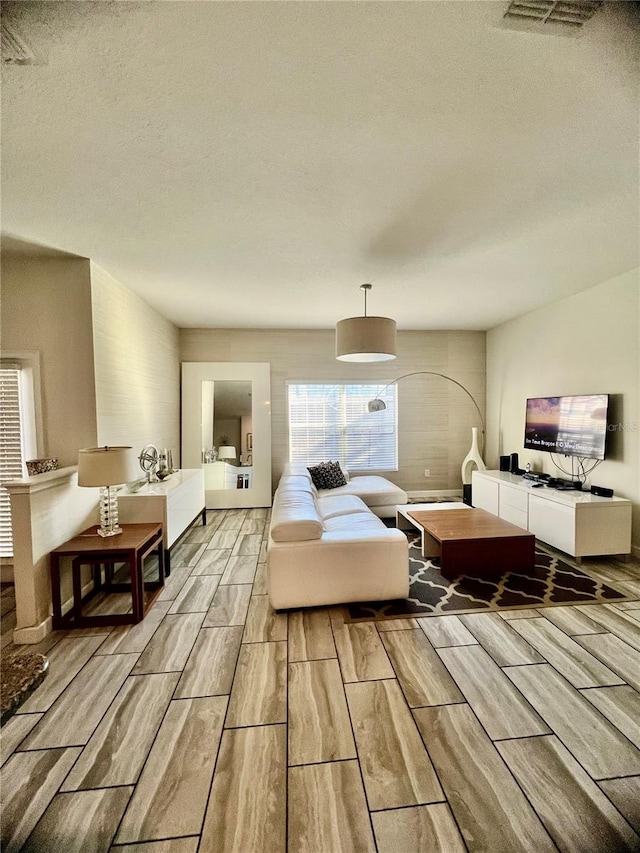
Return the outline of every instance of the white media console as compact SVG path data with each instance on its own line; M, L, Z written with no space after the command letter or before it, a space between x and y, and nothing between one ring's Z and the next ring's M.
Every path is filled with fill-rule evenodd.
M533 533L539 540L575 557L578 563L583 556L625 555L631 552L631 531L632 501L616 497L606 498L586 492L561 490L545 487L533 489L531 481L507 472L493 471L473 471L472 476L472 504Z

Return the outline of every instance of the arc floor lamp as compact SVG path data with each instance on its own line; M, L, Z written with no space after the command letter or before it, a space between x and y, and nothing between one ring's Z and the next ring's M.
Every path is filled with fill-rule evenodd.
M478 414L482 428L482 452L478 446L477 426L472 428L472 445L462 464L462 479L463 485L471 484L471 472L475 466L480 470L485 470L486 467L482 458L485 447L485 421L477 401L465 386L451 377L435 371L415 371L400 376L385 385L375 398L369 401L367 407L369 412L378 412L386 409L386 404L380 397L389 386L395 384L401 380L412 376L423 375L437 376L450 382L459 387L471 400Z

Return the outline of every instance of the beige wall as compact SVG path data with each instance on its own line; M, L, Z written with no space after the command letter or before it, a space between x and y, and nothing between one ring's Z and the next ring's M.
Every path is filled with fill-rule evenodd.
M488 467L497 467L499 454L518 452L522 468L529 461L535 470L556 473L550 454L523 450L525 402L528 397L594 393L611 393L610 421L619 426L608 434L608 457L591 475L589 483L614 488L616 495L634 500L633 544L640 548L640 296L639 270L634 270L588 290L499 326L489 332L487 338Z
M180 457L180 378L179 337L177 328L96 264L91 262L91 282L95 360L95 402L97 414L98 444L129 444L138 452L148 443L173 450L174 465L178 466Z
M346 364L335 359L333 330L317 330L181 329L180 334L180 356L182 361L210 361L269 362L271 366L272 422L272 457L274 485L278 479L288 455L286 384L288 380L327 380L387 382L414 370L431 370L449 375L467 387L484 411L485 377L485 332L398 332L398 359L380 364ZM471 443L471 427L479 424L474 407L463 392L453 384L439 378L422 376L403 380L399 385L399 470L388 477L407 490L453 489L461 486L460 467ZM430 468L432 477L424 479L424 468Z
M91 292L88 260L80 258L36 257L2 251L2 298L1 343L3 351L38 351L40 355L44 450L45 455L58 457L60 466L76 465L78 448L94 445L97 437L96 422L93 345L91 325Z

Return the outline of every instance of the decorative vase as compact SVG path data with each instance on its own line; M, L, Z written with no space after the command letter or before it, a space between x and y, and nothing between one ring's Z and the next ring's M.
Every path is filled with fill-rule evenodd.
M475 466L480 471L487 470L481 456L478 445L478 428L472 427L472 441L470 449L462 464L461 471L463 484L467 485L472 483L472 479L471 475Z

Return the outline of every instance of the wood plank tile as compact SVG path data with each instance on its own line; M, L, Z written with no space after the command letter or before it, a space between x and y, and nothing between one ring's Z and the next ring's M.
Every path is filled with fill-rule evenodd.
M394 619L383 620L376 622L376 626L379 632L382 633L399 630L411 630L419 628L417 620L413 618L400 618Z
M46 750L26 753L16 753L9 759L0 772L0 787L2 791L3 808L0 816L1 830L0 837L3 853L15 853L25 850L25 843L32 830L48 806L66 775L80 753L80 748Z
M554 736L507 741L497 744L497 748L540 817L546 829L563 853L581 853L592 849L623 851L637 851L640 846L640 839L569 752Z
M462 835L471 850L526 853L556 850L538 818L505 765L497 751L468 705L449 705L415 710L413 714L439 776Z
M198 522L198 523L192 526L184 536L183 541L189 544L208 544L212 532L211 528Z
M432 853L466 853L467 848L463 842L448 805L443 802L431 805L376 812L371 815L379 853Z
M446 616L442 617L424 617L417 620L420 627L425 633L432 645L436 648L470 644L476 644L477 640L467 629L457 616Z
M172 567L171 575L165 582L164 586L156 601L173 601L179 593L185 583L190 576L192 569L188 566Z
M408 704L411 708L425 706L463 702L464 698L442 662L422 631L417 629L409 631L399 631L385 632L381 637L389 655Z
M328 610L313 608L291 612L289 616L289 661L299 661L333 658L337 656Z
M191 576L202 575L222 575L231 554L231 548L216 550L205 550L191 572Z
M233 549L236 543L238 532L233 530L217 530L212 536L207 547L207 550L218 550Z
M231 626L235 625L244 626L251 595L251 588L247 585L224 585L217 588L209 609L202 624L202 628Z
M262 539L261 535L257 534L249 534L239 533L235 544L232 550L232 556L257 556L260 554L260 550Z
M129 677L90 739L61 789L65 791L122 786L135 784L151 747L171 698L179 677L178 672Z
M103 790L97 790L58 794L53 800L28 840L29 849L34 851L63 850L67 853L107 853L132 792L133 787L120 787Z
M179 545L171 550L171 562L172 570L185 566L194 567L207 546L203 543L197 543L193 544L182 541Z
M339 627L334 625L333 632L343 680L347 682L364 681L389 678L394 678L395 674L374 623L370 622L346 623Z
M249 606L242 643L279 641L287 639L287 613L279 613L272 609L269 603L268 596L252 596Z
M263 535L265 524L265 519L249 518L245 518L242 524L240 531L241 533L252 534L258 534Z
M210 531L214 531L218 529L224 518L227 510L220 510L208 509L206 513L206 526Z
M606 780L599 782L601 788L639 835L640 833L640 775L618 779Z
M243 525L246 515L245 511L228 511L218 527L218 530L227 530L240 531Z
M354 758L356 754L338 662L334 660L289 663L288 717L289 765L295 765Z
M356 761L335 762L289 768L289 851L339 851L343 853L376 853L359 767Z
M96 655L109 654L142 653L170 608L170 602L156 601L142 621L136 624L119 626L115 627L96 652Z
M507 738L524 737L549 733L549 729L483 648L479 646L440 649L438 653L455 681L492 740ZM500 708L500 713L496 714L496 708Z
M579 610L574 606L559 606L557 607L550 607L541 609L540 615L550 621L567 634L571 636L594 633L601 633L607 630L604 627Z
M505 668L505 672L558 737L594 779L640 774L640 752L619 732L576 690L548 664L519 667Z
M258 558L258 563L266 563L267 558L268 542L268 535L265 533L261 544L259 553Z
M623 686L592 689L582 691L582 695L585 697L637 747L640 748L640 694L627 684Z
M620 676L625 681L640 692L640 653L616 636L608 633L606 634L590 635L577 638L578 642Z
M175 692L175 699L193 698L199 696L226 695L230 693L243 630L241 626L232 627L203 628L200 632L188 659Z
M49 670L45 679L27 701L20 706L18 713L46 712L80 671L87 662L95 653L105 640L105 636L92 636L90 637L68 638L62 639L53 647L47 656L49 661Z
M373 811L434 802L445 799L434 770L396 680L353 683L345 686L369 808Z
M521 621L513 624L513 628L535 648L575 687L580 688L615 685L622 683L620 678L586 650L557 627L545 619L541 618Z
M129 675L138 658L137 654L99 656L90 660L79 674L34 728L23 744L23 749L39 749L86 744L102 717Z
M579 611L588 615L595 621L602 625L611 633L617 636L633 648L640 651L640 626L637 621L626 613L617 610L610 605L578 606Z
M521 608L523 609L505 610L500 610L498 614L500 617L506 621L511 621L526 618L538 618L541 614L535 609Z
M156 672L178 671L182 670L195 642L205 615L204 613L167 615L164 619L140 657L134 669L134 674L146 674Z
M271 643L245 644L241 647L225 724L226 728L283 723L287 722L287 644L283 642Z
M212 575L198 575L189 577L174 600L169 610L169 614L207 612L220 582L220 576Z
M213 772L228 699L221 696L183 700L176 700L171 702L114 841L118 844L196 834L200 832Z
M286 853L286 726L280 725L226 730L224 733L203 829L200 850L210 853ZM269 792L269 796L256 797L256 791Z
M110 848L111 853L197 853L197 847L201 836L192 836L152 842L144 842L140 844L127 844Z
M615 602L612 606L623 611L640 611L640 601L624 601L620 602Z
M266 595L268 591L267 585L266 562L261 562L259 560L253 584L252 593L254 595Z
M236 556L232 555L228 561L220 582L222 584L253 584L257 566L258 555L248 556Z
M542 656L523 639L509 624L496 613L461 615L460 619L499 666L514 665L519 665L544 662Z
M43 716L42 712L31 714L16 714L5 723L0 730L0 765L4 764Z

